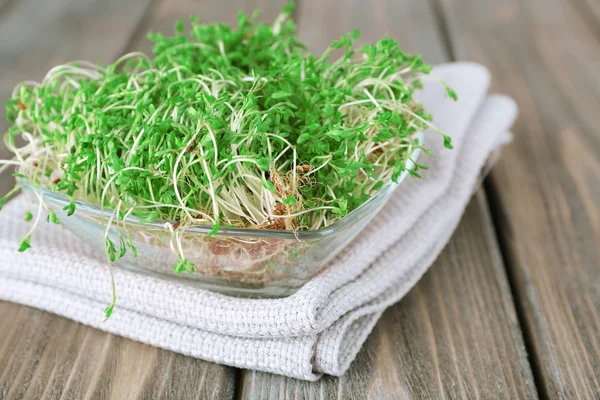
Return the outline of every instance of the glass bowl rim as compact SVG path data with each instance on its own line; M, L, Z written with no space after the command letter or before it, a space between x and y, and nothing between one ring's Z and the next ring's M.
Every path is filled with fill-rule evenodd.
M224 236L246 236L266 238L293 239L300 240L321 238L334 234L354 221L353 216L359 215L361 211L382 198L386 197L404 181L408 175L407 169L399 177L397 182L389 181L365 202L331 225L317 230L299 230L295 231L285 230L271 230L251 228L229 228L223 227L214 235L215 237ZM42 197L60 205L68 205L70 201L66 195L52 191L46 188L33 185L25 182L22 187L25 191L32 192L41 190ZM76 211L86 212L101 219L107 219L106 210L103 216L100 207L87 202L75 199ZM130 224L149 229L163 229L167 221L161 220L150 223L138 223L141 218L130 215L124 222ZM208 234L212 231L213 227L209 225L197 225L186 229L186 233ZM415 148L406 167L410 170L421 153L421 148ZM422 131L414 135L422 146L424 136Z

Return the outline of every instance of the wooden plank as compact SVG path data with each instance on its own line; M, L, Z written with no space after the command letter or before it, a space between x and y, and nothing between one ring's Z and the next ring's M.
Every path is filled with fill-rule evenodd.
M9 10L11 7L16 1L17 0L0 0L0 21L4 16L4 15L8 14Z
M361 38L357 41L358 45L372 43L382 38L387 34L397 39L405 51L416 53L422 53L427 61L431 63L439 63L448 59L448 54L442 43L442 37L439 30L435 28L436 20L433 11L427 2L417 2L406 0L375 0L371 1L359 0L346 1L342 0L336 0L325 2L314 0L304 0L299 3L297 14L297 21L299 34L314 54L321 54L333 40L337 40L344 34L355 29L361 29Z
M200 399L224 399L233 397L234 370L146 345L109 334L42 311L0 301L0 313L4 322L0 324L0 337L4 338L0 344L0 399L111 399L155 398Z
M498 2L492 6L476 0L443 0L454 49L458 57L483 62L491 68L496 79L496 89L515 97L521 109L521 116L516 126L514 143L494 170L489 187L496 201L493 208L517 301L522 317L538 379L548 398L600 398L600 130L600 79L600 8L597 2L582 0L545 0Z
M390 308L379 322L347 374L343 378L325 377L316 384L260 372L243 371L241 399L360 399L364 398L393 399L413 398L424 399L457 398L537 398L536 391L502 262L489 217L484 193L480 191L468 207L463 220L450 243L425 277L401 302ZM326 2L303 0L298 13L300 33L314 52L321 52L329 41L354 28L362 28L363 42L372 42L388 33L399 41L403 48L423 53L427 61L438 62L448 58L440 33L436 28L435 15L428 2L400 1L346 2L341 0Z

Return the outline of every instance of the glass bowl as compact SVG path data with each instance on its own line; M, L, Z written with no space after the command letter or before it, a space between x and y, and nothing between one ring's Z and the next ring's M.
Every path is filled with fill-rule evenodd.
M115 264L129 270L179 282L230 295L249 297L283 297L292 294L323 269L371 221L397 187L407 176L406 172L399 177L398 183L389 182L367 201L330 226L314 231L284 231L241 228L222 228L213 236L207 235L213 228L200 226L189 228L182 235L181 245L186 258L195 265L195 272L177 274L172 270L178 260L170 245L172 235L165 227L165 221L141 224L137 217L130 217L124 221L133 244L138 251L135 258L130 251ZM42 188L25 185L24 190L29 192L41 190L45 201L55 212L65 226L87 242L100 254L106 254L104 235L105 223L110 213L105 210L103 217L99 206L76 200L77 209L73 215L67 216L63 208L70 203L67 196ZM119 230L126 237L125 229L113 225L108 236L118 245ZM415 162L421 151L416 148L411 157ZM422 142L422 135L418 135L419 141Z

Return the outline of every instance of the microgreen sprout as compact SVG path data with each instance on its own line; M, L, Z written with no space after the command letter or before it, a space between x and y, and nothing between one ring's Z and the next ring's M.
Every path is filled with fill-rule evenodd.
M190 17L187 33L183 21L177 22L173 37L151 32L148 37L154 42L153 58L140 53L129 53L107 67L82 61L68 63L52 68L41 82L26 81L17 86L7 104L7 118L12 125L5 136L5 145L15 153L14 159L0 161L0 170L16 166L19 182L65 194L72 200L65 208L69 216L76 212L76 199L94 203L106 211L105 241L108 258L114 262L135 249L127 232L116 244L109 236L112 227L126 227L123 220L133 216L143 223L163 222L173 238L171 248L180 257L174 272L194 272L194 265L184 256L180 241L184 231L192 226L209 225L213 236L223 227L289 230L316 230L330 225L369 199L383 184L396 180L412 164L411 175L417 177L424 165L408 162L414 149L423 147L414 136L430 127L441 134L446 148L452 148L451 139L432 125L432 117L412 96L422 85L421 78L432 70L419 55L404 54L395 40L386 37L376 43L356 48L357 30L343 36L318 57L311 55L295 33L295 26L290 17L293 5L288 5L271 26L257 21L257 13L249 18L241 12L236 28L223 24L201 24L198 17ZM44 208L49 211L48 222L60 223L54 213L45 206L43 197L39 195L40 208L32 228L19 247L20 252L30 247L29 240ZM442 81L450 98L457 100L457 94ZM336 49L344 53L339 59L329 60ZM18 135L27 143L19 148L14 142ZM116 300L113 292L113 301L106 311L108 318Z

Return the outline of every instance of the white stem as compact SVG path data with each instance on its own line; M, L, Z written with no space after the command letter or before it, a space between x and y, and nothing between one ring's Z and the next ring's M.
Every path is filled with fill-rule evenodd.
M176 197L181 206L184 208L184 211L189 218L192 219L191 214L186 210L178 188L177 179L178 174L177 173L177 169L179 164L191 145L195 140L200 130L200 125L197 130L180 153L176 160L174 167L173 174L173 184Z

